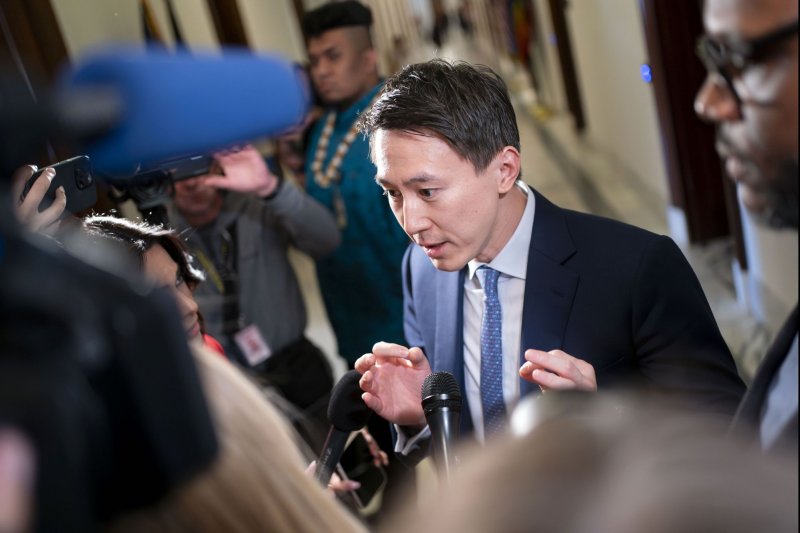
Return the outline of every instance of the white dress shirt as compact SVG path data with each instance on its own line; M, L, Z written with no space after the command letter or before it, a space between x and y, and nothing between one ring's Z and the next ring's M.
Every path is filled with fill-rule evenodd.
M516 183L527 194L527 203L522 217L510 240L489 264L473 260L469 262L464 288L463 329L465 380L465 394L468 401L476 438L484 442L484 427L480 389L481 347L480 337L484 310L484 297L483 283L485 272L477 270L484 264L501 273L498 280L498 294L502 312L503 392L507 413L511 412L519 398L520 348L525 285L529 249L535 211L535 199L529 188L520 180Z
M515 184L527 195L527 203L521 219L509 241L488 266L500 272L498 283L498 291L502 312L503 392L508 414L519 400L519 388L520 348L525 284L530 243L535 211L535 197L527 185L520 179ZM468 401L474 427L475 437L482 443L484 439L483 414L480 393L480 337L484 306L483 273L478 273L478 268L485 264L472 259L467 265L464 290L463 330L465 377L465 395ZM396 452L407 455L418 442L431 436L428 426L415 435L407 435L397 426Z

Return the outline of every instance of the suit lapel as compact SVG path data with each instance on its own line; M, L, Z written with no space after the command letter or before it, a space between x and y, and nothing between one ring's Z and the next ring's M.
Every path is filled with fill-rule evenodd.
M776 337L763 360L750 387L742 401L732 423L732 427L740 427L744 425L758 426L762 410L770 384L787 355L798 329L798 308L796 307L787 320Z
M569 317L578 283L579 275L563 265L576 251L567 227L563 211L534 190L536 202L536 208L528 260L523 311L520 353L520 365L524 363L524 350L533 348L545 351L562 347L566 325ZM538 390L537 386L525 380L521 380L521 397Z

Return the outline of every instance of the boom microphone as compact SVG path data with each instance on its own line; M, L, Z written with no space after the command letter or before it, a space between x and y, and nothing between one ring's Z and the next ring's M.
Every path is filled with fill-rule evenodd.
M326 487L329 482L335 466L340 460L350 433L358 430L365 426L372 412L363 401L361 397L362 392L359 386L360 374L357 370L349 370L333 388L328 408L328 417L332 425L318 460L315 473L315 477Z
M448 481L455 468L455 457L453 451L454 442L458 439L462 398L459 386L453 375L447 372L437 372L429 375L423 382L421 395L424 413L431 432L433 453L434 460L440 470L443 471Z
M116 126L106 134L89 142L84 151L90 156L96 169L110 175L132 176L140 164L149 165L164 160L200 154L258 138L279 134L300 123L309 107L310 91L305 73L299 67L275 54L256 54L242 49L224 48L222 54L173 52L157 49L133 49L119 47L87 56L61 78L58 93L79 95L88 89L116 93L122 107Z

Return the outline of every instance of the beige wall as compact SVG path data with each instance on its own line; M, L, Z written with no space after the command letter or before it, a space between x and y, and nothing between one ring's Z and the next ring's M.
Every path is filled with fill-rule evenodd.
M291 0L238 0L242 20L249 42L254 50L276 52L293 61L304 62L306 57L302 34Z
M138 0L51 0L70 57L75 60L94 48L111 43L138 45L143 43L142 21ZM177 21L186 43L193 49L214 49L218 47L215 30L205 0L173 0ZM150 0L150 4L163 35L168 44L175 44L164 0Z
M142 22L138 0L51 0L70 56L75 59L95 47L110 43L120 43L137 45L143 42ZM253 50L277 52L292 60L301 61L305 58L304 47L291 0L238 0L244 28ZM187 44L194 50L219 49L216 33L206 0L172 0L179 27ZM169 45L174 45L174 40L164 0L149 0L162 34Z
M655 102L652 87L641 80L639 72L640 65L648 60L637 0L570 1L567 12L581 92L584 104L589 138L598 145L611 151L621 163L639 177L646 187L656 193L667 203L668 199L666 170L660 142Z

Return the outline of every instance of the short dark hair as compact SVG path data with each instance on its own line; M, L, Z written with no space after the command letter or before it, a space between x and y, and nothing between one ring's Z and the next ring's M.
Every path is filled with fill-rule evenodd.
M369 29L373 21L371 10L366 6L355 0L344 1L327 3L315 9L306 12L303 18L303 28L306 38L318 37L325 32L330 30L344 27L361 26Z
M144 268L144 254L155 245L161 245L173 261L177 264L179 273L189 288L194 289L205 277L202 271L196 268L185 244L173 231L164 227L112 216L90 216L83 219L83 226L89 235L107 238L122 244L137 258L140 269Z
M362 132L371 136L378 129L404 131L425 135L435 135L448 143L455 152L471 163L477 171L483 171L506 145L520 150L519 132L513 107L505 84L498 74L488 67L461 62L451 63L437 58L426 62L408 65L387 80L378 99L373 106L361 115L359 125Z

